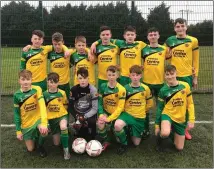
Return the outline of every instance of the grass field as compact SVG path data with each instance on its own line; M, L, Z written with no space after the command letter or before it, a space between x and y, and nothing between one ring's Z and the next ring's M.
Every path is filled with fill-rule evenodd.
M193 140L189 141L186 141L184 150L178 153L172 152L159 153L155 151L155 139L152 133L150 138L142 142L138 148L129 148L128 152L121 156L119 156L115 153L117 145L116 143L100 156L96 158L91 158L85 154L79 155L72 153L72 158L68 161L64 161L60 150L55 148L52 144L51 137L47 138L45 145L48 152L48 157L42 159L36 155L30 156L24 151L25 147L24 143L17 140L15 134L15 128L7 128L1 127L1 168L22 168L26 167L31 168L35 167L36 168L113 168L111 167L120 168L213 168L213 123L209 124L196 124L191 133L193 134ZM193 94L196 112L196 121L213 121L213 94ZM13 123L13 102L12 97L6 96L1 98L2 105L1 124L9 124ZM154 117L155 109L152 110L151 121L154 121ZM151 132L154 132L154 125L150 125Z
M11 94L19 88L18 83L17 83L19 67L21 54L21 48L2 48L1 52L2 60L1 74L2 80L2 94ZM200 62L199 81L199 85L197 91L212 91L213 83L213 65L212 67L213 61L213 47L200 47Z

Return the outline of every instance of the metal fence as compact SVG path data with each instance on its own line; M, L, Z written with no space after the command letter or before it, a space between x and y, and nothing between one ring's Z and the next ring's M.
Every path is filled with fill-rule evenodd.
M196 91L201 92L212 92L213 84L213 37L213 1L207 1L126 1L53 1L27 1L23 2L17 1L13 2L1 1L1 17L2 25L1 29L2 39L2 46L1 50L2 62L1 70L2 84L1 94L5 95L9 95L19 88L18 81L18 75L21 54L21 50L26 44L30 44L31 32L35 29L42 29L45 33L45 40L44 44L51 44L51 34L57 31L62 32L64 36L65 44L69 47L74 47L74 39L76 35L82 34L86 36L88 45L99 38L99 27L106 24L112 28L113 38L117 38L122 39L124 26L131 24L137 28L137 40L142 40L147 43L146 30L150 27L154 25L160 29L161 38L160 39L160 44L163 44L166 38L174 34L172 24L174 19L181 17L187 20L189 27L189 34L199 39L200 51L200 63L199 84Z

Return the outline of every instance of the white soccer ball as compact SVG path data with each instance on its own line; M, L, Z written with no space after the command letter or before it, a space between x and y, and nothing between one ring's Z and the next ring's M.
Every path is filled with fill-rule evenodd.
M85 151L87 143L85 139L83 138L76 138L73 142L72 147L73 151L79 154L83 154Z
M91 141L87 143L86 147L86 151L89 156L95 157L100 155L102 151L102 147L101 143L97 140L91 140Z

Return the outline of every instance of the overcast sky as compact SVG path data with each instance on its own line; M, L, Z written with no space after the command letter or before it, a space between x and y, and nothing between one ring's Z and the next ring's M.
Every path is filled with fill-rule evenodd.
M164 1L165 2L167 6L171 6L169 12L170 10L170 15L171 19L175 19L179 17L182 17L182 12L179 10L184 10L189 11L188 16L189 24L194 23L201 22L206 19L209 20L213 20L213 1ZM76 5L80 5L82 3L86 5L95 5L99 3L102 4L106 4L112 2L113 2L115 5L117 1L67 1L43 1L43 6L49 11L55 5L65 5L69 3L74 6ZM149 14L149 10L159 5L162 1L135 1L135 4L140 12L141 12L143 17L146 19L148 14ZM25 1L27 2L34 6L38 6L39 1ZM5 6L4 5L9 3L11 1L1 1L1 6ZM183 18L187 20L187 12L183 12ZM130 7L131 5L131 1L127 1L128 6Z

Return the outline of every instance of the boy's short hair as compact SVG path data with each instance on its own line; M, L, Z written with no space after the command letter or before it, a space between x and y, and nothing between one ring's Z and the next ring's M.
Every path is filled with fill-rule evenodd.
M158 28L154 27L152 27L148 29L147 34L151 33L152 32L158 32L159 34L159 32Z
M141 66L137 65L132 65L134 66L130 67L129 72L131 73L142 74L142 70Z
M58 83L59 81L59 76L56 72L52 72L48 74L47 80L50 81L55 82L53 83Z
M129 25L125 27L124 30L124 35L127 31L134 32L136 33L136 28L133 26Z
M62 41L63 41L63 35L61 33L57 32L55 32L52 36L52 40L57 42Z
M110 65L107 69L107 73L109 71L113 73L118 72L120 70L116 67L118 66L112 65Z
M176 71L176 67L173 65L167 65L165 68L165 73L170 72L175 72Z
M100 33L106 30L109 30L111 33L111 28L108 26L101 26L100 29Z
M24 69L25 70L21 70L19 73L19 78L22 77L28 79L32 79L32 72L28 70Z
M86 43L86 38L84 36L80 35L81 36L76 36L75 39L75 43L82 42L82 43Z
M36 35L41 38L44 38L45 35L43 31L39 30L35 30L32 32L32 36L35 35Z
M84 78L87 78L89 75L88 70L86 68L82 67L78 69L77 72L77 76L80 75Z
M187 24L187 21L185 19L181 18L177 18L174 23L174 27L177 23L183 24Z

